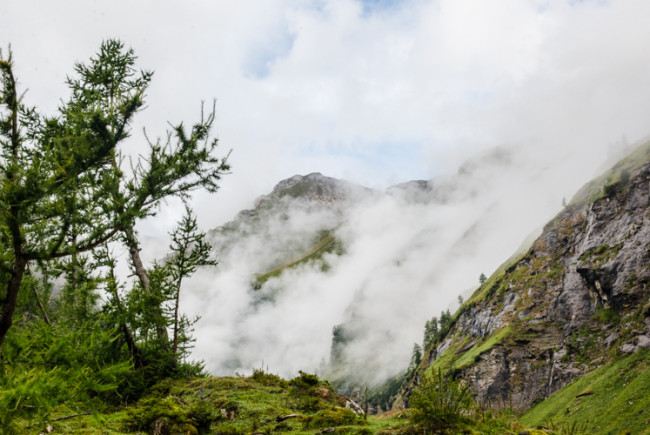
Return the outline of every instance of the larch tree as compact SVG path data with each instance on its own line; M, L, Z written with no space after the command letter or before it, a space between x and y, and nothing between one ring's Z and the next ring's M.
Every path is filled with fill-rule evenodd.
M122 147L129 135L134 116L143 107L145 94L153 73L136 69L134 52L118 40L107 40L102 43L97 55L87 62L75 64L75 75L66 80L72 94L55 116L47 117L24 105L17 88L11 53L6 58L0 55L0 249L0 349L10 327L29 261L43 262L93 250L112 240L120 239L128 249L132 268L144 292L149 290L150 280L140 255L140 245L135 228L138 221L156 214L162 201L171 197L188 198L192 191L200 188L215 193L221 176L229 172L227 156L218 157L216 153L217 141L210 134L215 115L214 104L207 114L202 109L199 121L187 129L182 123L172 127L165 139L152 141L145 137L148 150L145 155L130 160ZM167 340L166 328L160 326L157 331L160 338ZM162 307L155 306L151 309L162 314Z

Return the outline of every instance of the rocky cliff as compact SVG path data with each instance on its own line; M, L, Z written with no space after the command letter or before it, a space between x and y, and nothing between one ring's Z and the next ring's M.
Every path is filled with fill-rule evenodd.
M650 145L646 144L603 176L587 185L558 216L546 225L541 235L525 254L508 262L492 275L456 313L444 332L425 353L416 376L404 393L405 398L398 406L407 404L409 393L423 374L438 369L453 372L468 382L480 402L497 407L528 408L589 371L623 355L650 347L650 151Z

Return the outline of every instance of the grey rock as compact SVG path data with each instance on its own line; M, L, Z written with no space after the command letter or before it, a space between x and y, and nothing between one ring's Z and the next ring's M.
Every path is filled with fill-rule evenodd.
M617 345L622 328L629 331L629 339L618 348L628 354L643 348L650 349L650 222L650 162L633 173L629 187L591 202L569 206L547 225L527 253L504 271L502 283L495 287L495 294L477 302L462 314L436 351L438 357L445 349L475 340L478 345L501 327L513 325L517 332L478 356L472 364L459 368L459 375L468 382L479 402L488 403L497 408L510 406L524 410L585 374L587 370L607 362L607 349ZM588 352L589 366L573 356L578 350ZM604 335L604 340L594 336L587 336L581 331L584 327ZM644 324L636 324L639 311L645 316ZM607 322L612 311L621 321ZM604 316L593 316L600 311Z
M636 347L633 343L627 342L628 343L624 343L620 348L621 352L626 353L631 353L635 352L636 348Z
M637 337L637 348L639 348L650 349L650 337L649 337L645 335L642 335Z
M609 347L617 341L619 337L618 333L614 332L607 336L604 342L607 348L608 347Z

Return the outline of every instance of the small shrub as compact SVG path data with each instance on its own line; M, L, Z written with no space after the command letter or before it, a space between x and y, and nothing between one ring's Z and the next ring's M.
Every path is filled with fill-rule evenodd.
M308 395L315 395L317 387L318 387L320 382L317 376L300 371L300 375L298 377L294 378L289 381L290 389L290 394L297 397Z
M189 420L200 433L206 433L209 431L211 423L218 420L222 415L216 415L214 407L208 401L200 401L192 404L187 412L187 416Z
M440 433L457 428L469 420L467 415L474 402L469 387L456 380L446 377L439 370L431 376L424 376L420 385L411 395L410 402L412 408L411 421L434 433Z
M260 369L255 369L251 375L251 379L262 385L267 386L276 386L286 388L288 385L287 381L281 378L277 375L266 372Z
M307 373L299 370L299 377L294 378L290 381L290 385L294 387L301 388L306 388L315 386L319 384L319 380L317 376L312 374Z
M603 188L603 193L605 197L611 197L615 195L618 189L618 183L611 182L613 183L611 183L606 184Z
M298 410L306 412L314 412L320 409L320 401L317 397L309 396L304 396L299 399L297 404L295 406Z
M306 429L315 429L349 425L354 424L357 420L357 415L351 410L344 408L334 408L332 409L322 410L313 415L308 416L303 418L303 423Z

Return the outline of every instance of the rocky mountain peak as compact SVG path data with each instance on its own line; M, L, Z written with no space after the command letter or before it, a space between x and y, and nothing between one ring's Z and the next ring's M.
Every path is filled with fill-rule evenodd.
M340 202L370 191L360 186L341 180L325 176L318 172L314 172L307 175L295 175L287 179L280 181L273 189L270 195L262 197L258 200L258 204L263 201L271 199L275 200L281 198L295 198L305 200L310 202L330 205L334 203Z

